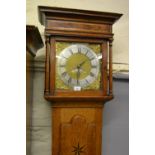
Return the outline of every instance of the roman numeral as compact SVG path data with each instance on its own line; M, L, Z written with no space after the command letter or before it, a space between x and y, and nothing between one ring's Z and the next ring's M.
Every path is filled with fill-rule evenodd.
M96 58L94 57L90 58L91 61Z
M88 49L85 54L86 56L89 51Z
M73 49L69 49L69 52L72 54L74 54L72 50Z
M94 73L90 72L90 76L94 77L96 75Z
M62 57L66 59L68 59L63 55L60 56Z
M85 80L89 85L89 82L86 78Z
M61 74L64 78L67 74L67 72L64 72Z
M96 67L98 66L95 65L91 66L91 68L98 68Z
M81 48L78 47L78 53L81 53Z
M64 55L63 58L67 59Z
M71 83L72 79L71 76L68 80L68 83Z
M59 65L59 67L63 67L62 68L66 66L64 65Z

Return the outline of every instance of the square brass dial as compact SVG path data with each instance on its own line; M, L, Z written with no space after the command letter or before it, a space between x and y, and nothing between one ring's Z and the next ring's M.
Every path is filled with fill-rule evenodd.
M76 42L78 43L72 42L67 42L57 41L56 44L56 76L55 78L56 82L55 84L56 90L72 90L76 91L87 90L100 90L101 88L101 68L102 58L101 49L101 45L97 43L82 43Z

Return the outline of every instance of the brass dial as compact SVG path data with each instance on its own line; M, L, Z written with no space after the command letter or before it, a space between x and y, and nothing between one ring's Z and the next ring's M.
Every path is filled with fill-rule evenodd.
M78 90L79 89L84 88L94 82L98 76L99 72L99 62L98 57L93 50L86 46L81 44L76 44L68 47L61 51L59 55L57 55L58 63L58 73L62 81L68 86Z

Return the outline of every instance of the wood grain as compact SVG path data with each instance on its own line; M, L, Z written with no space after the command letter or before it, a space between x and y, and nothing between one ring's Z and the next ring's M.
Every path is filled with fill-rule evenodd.
M107 54L108 46L107 48L108 45L106 41L104 41L101 46L102 46L102 57L103 55L102 63L102 73L103 71L102 75L102 79L103 83L102 81L103 85L102 83L103 87L102 85L103 89L103 95L107 96L105 95L107 95L107 80L108 82L107 77Z

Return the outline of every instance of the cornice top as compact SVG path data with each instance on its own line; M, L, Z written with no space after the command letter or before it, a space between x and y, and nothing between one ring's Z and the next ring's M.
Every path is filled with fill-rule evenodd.
M95 11L85 10L75 9L65 8L55 7L39 6L38 8L39 16L39 20L41 24L45 25L46 23L46 19L49 18L64 18L73 19L75 18L81 20L87 20L93 22L107 23L112 24L116 22L122 15L123 14L117 13L107 12Z

